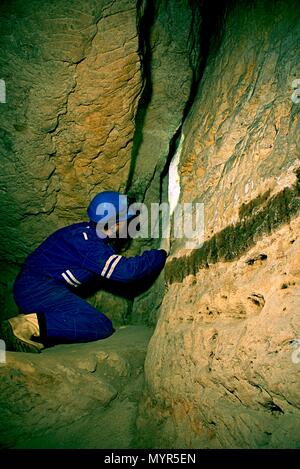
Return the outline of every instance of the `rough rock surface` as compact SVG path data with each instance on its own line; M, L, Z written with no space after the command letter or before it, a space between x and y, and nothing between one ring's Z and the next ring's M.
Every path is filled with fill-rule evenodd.
M243 256L232 262L220 262L189 276L181 283L172 284L164 298L158 323L148 349L145 371L147 379L147 390L141 402L139 426L146 434L140 445L154 447L203 447L207 448L250 447L300 447L300 363L294 363L292 359L293 348L292 341L299 338L300 326L299 310L300 298L300 217L268 236L263 238Z
M209 56L196 99L183 127L184 141L179 166L181 193L180 202L204 202L205 214L205 240L241 218L240 210L242 206L257 198L277 193L290 184L292 169L299 164L299 106L292 101L292 82L299 77L299 64L297 55L297 43L299 39L299 2L272 2L264 1L238 5L226 14L223 33L218 50ZM258 200L261 206L264 200Z
M2 164L1 179L1 280L3 291L2 310L6 305L6 315L12 314L13 306L10 297L10 287L19 265L28 253L57 228L86 218L86 206L92 195L102 189L124 190L130 165L135 115L142 83L137 27L136 1L130 0L121 0L114 2L107 0L34 1L26 2L15 0L3 3L0 10L1 48L1 78L5 79L7 86L7 103L0 106L0 148Z
M192 2L183 2L179 0L168 1L164 0L157 2L145 2L145 21L152 21L144 38L145 58L149 63L144 63L144 71L145 85L143 99L140 105L135 138L136 146L132 164L132 183L130 187L130 193L136 195L138 199L149 203L158 201L157 196L160 190L160 176L163 171L169 151L170 141L181 123L185 106L190 94L191 86L196 75L199 61L200 45L200 20L198 12Z
M144 326L126 326L116 331L111 337L104 340L83 344L61 345L45 350L40 354L7 352L7 363L0 366L0 407L1 411L0 432L0 444L2 448L127 448L133 446L136 436L135 422L137 411L137 404L143 387L143 366L147 346L152 330Z
M150 343L146 360L146 389L141 403L139 425L144 434L141 445L168 447L300 447L300 365L292 360L292 341L300 337L299 307L300 303L300 261L299 218L300 200L299 177L299 105L291 101L292 81L300 76L296 44L299 39L299 2L234 2L225 15L223 33L219 39L219 46L211 50L195 102L183 126L184 141L179 164L181 202L204 201L205 215L205 241L202 248L192 251L185 250L183 240L174 240L166 269L167 291L162 302L158 324Z

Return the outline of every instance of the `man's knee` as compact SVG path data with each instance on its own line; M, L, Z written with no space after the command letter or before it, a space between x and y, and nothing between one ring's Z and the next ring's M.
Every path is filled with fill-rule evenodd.
M97 335L99 339L108 337L112 335L115 331L111 320L104 315L103 315L102 319L97 329Z
M68 311L65 307L63 313L59 311L56 315L52 310L51 314L49 311L42 315L45 323L43 335L52 343L52 341L67 342L83 342L103 339L112 335L115 331L111 320L101 312L87 308L81 310L77 307L76 315L72 310Z

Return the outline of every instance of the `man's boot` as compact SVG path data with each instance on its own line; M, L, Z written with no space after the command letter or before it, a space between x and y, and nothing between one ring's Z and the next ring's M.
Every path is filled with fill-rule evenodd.
M15 351L39 353L45 346L39 341L40 331L37 316L34 312L30 314L21 314L15 317L5 320L1 324L1 336L6 344L6 350L11 351Z

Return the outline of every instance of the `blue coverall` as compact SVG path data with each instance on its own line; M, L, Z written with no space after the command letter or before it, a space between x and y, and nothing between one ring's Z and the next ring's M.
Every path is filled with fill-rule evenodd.
M167 254L164 250L148 250L139 256L126 257L116 254L109 243L109 237L102 239L96 234L96 225L90 222L83 222L68 226L58 230L46 239L26 260L14 284L14 300L23 313L37 313L40 327L41 339L52 339L57 342L80 342L96 340L110 336L114 331L111 320L76 294L76 289L92 280L96 276L119 282L127 283L146 278L148 275L158 273L164 266Z

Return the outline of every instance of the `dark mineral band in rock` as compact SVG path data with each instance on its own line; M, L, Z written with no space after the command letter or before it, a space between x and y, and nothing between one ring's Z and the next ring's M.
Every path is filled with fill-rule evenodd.
M165 275L166 281L170 284L177 282L182 282L185 277L189 275L195 275L200 269L209 267L209 264L213 264L219 261L231 261L238 258L254 246L260 236L270 234L280 226L290 221L300 210L300 168L296 172L297 178L296 182L290 187L286 187L281 191L272 197L266 197L267 201L260 195L255 199L247 204L243 205L240 210L241 219L238 223L228 226L203 243L202 247L194 251L189 255L174 259L167 263L165 270Z

